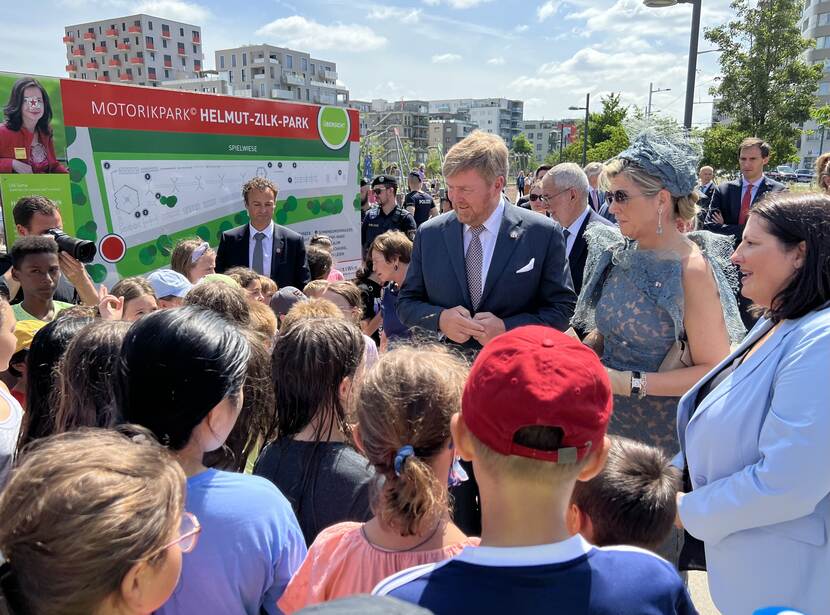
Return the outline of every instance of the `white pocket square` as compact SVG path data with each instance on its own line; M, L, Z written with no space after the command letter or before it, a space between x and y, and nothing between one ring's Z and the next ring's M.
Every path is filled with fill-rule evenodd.
M516 271L515 273L518 274L529 272L533 270L535 263L535 258L531 258L531 259L527 264Z

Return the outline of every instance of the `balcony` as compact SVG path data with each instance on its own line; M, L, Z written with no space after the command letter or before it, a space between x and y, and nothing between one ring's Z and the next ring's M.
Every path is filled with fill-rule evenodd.
M202 71L202 66L200 61L196 60L194 62L194 72L198 72L197 73Z
M133 78L132 74L126 73L124 73L118 78L122 81L128 82L132 82Z
M291 100L296 100L296 96L292 91L279 88L274 88L271 92L271 97L276 99Z
M172 60L164 60L163 63L163 67L166 68L171 68L173 67Z
M330 88L330 89L335 87L335 83L331 82L320 81L318 80L312 79L308 82L311 86L325 88Z
M113 67L119 67L123 64L119 58L113 58L109 60L108 65L108 66Z
M83 33L83 39L86 40L94 41L96 38L96 34L93 32L87 32Z
M145 46L147 50L154 50L156 49L153 42L147 41Z
M256 80L264 80L266 77L265 73L257 73L253 75L253 78Z
M61 40L65 43L74 43L75 41L75 37L70 34L66 34Z
M98 55L102 56L106 55L107 51L108 51L106 47L101 46L91 51L92 55Z
M240 97L246 97L250 98L254 96L253 95L252 90L245 89L239 90L234 89L236 90L233 90L233 96Z
M98 62L93 60L94 61L89 61L85 64L87 69L98 70L99 66Z
M152 81L158 81L155 69L151 68L149 69L148 70L148 79Z
M183 47L178 47L177 50L177 54L181 56L186 56L187 54L186 49Z
M142 29L140 25L134 25L128 27L127 32L133 34L138 34L142 33Z
M144 63L144 58L140 57L134 57L129 59L129 62L132 64L143 65Z
M170 30L168 30L162 29L161 36L166 39L171 39L172 37Z
M111 78L107 75L102 75L97 77L97 81L106 82L110 82L111 80Z
M338 77L338 73L336 71L326 70L325 69L324 74L325 79L333 81L336 81Z
M201 40L199 35L193 35L192 38L192 43L195 44L201 44Z
M130 50L131 46L132 45L128 42L122 42L117 44L117 49L123 51L125 51Z
M306 83L305 78L298 74L294 73L284 73L283 80L290 85L304 86Z
M86 54L82 48L79 48L74 50L71 53L72 56L77 57L82 57Z
M109 28L104 31L105 36L109 38L113 38L118 37L119 33L117 29L115 28Z
M73 64L67 64L65 68L67 73L73 73L77 72L78 68Z

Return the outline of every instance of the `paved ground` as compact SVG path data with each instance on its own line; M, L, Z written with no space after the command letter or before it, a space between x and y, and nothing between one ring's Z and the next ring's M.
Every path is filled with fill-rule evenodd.
M714 605L709 594L705 572L689 572L688 584L690 593L694 603L700 615L721 615L720 612Z

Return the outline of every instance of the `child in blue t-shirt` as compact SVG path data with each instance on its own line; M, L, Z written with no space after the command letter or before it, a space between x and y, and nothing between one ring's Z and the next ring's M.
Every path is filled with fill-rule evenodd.
M452 419L452 436L461 457L471 461L479 484L482 514L481 547L468 547L450 561L411 568L385 579L373 591L420 605L439 615L462 615L466 613L509 613L513 615L552 613L604 615L635 612L639 615L696 613L681 579L670 564L648 551L632 547L594 548L581 535L570 536L566 519L571 493L577 480L589 480L601 471L611 445L605 434L612 409L612 393L607 375L597 356L584 345L549 327L526 326L504 333L487 344L474 363L463 394L461 412Z
M116 381L117 406L126 421L148 427L162 443L174 452L187 477L186 510L198 516L202 527L199 546L184 562L180 581L170 600L156 613L209 615L279 613L276 604L289 580L305 558L306 544L290 505L275 486L264 478L209 469L202 464L205 453L221 448L237 420L242 402L242 388L252 355L244 334L214 311L191 306L150 313L131 326L124 341Z

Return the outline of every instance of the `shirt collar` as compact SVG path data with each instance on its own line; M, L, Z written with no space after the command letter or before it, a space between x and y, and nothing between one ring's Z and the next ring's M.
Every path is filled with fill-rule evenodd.
M263 231L259 231L253 227L249 222L250 237L253 239L255 234L259 232L264 233L266 239L270 240L272 238L274 230L274 225L273 220L270 225L265 229Z
M756 180L752 183L753 189L758 187L765 179L765 175L762 174L760 178ZM745 189L749 183L743 175L741 176L742 180L742 189Z
M500 198L499 204L490 216L484 223L483 226L492 234L497 235L500 229L502 219L505 207L504 200ZM470 225L464 224L464 231L466 232L470 231Z
M586 206L582 213L575 220L567 229L570 235L576 235L585 219L589 214L589 208Z
M524 547L489 547L485 546L467 547L453 559L480 566L503 567L538 566L567 562L587 554L593 547L581 535L577 534L566 540L557 543Z

